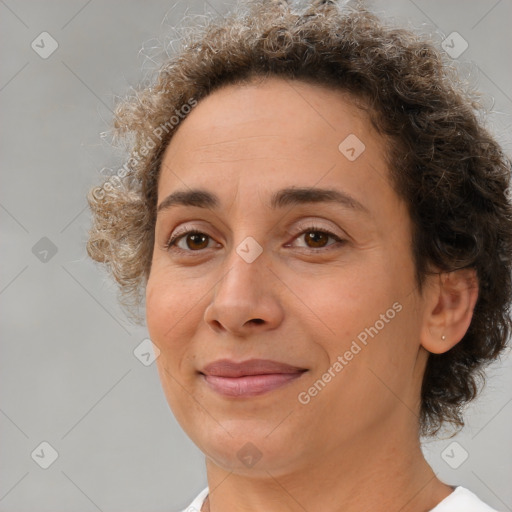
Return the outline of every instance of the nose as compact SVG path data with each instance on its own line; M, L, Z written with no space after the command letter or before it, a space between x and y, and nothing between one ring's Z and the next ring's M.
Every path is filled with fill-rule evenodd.
M257 259L249 263L233 251L232 257L227 260L227 265L222 277L215 286L212 300L205 311L204 320L216 333L227 332L240 338L256 332L271 330L277 328L283 319L283 309L277 293L279 286L279 281L268 267L264 252Z

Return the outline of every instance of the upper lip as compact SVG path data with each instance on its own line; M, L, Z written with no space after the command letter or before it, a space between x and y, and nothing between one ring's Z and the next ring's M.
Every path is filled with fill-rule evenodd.
M205 366L201 372L206 375L225 377L237 377L254 375L273 374L283 374L300 373L306 371L306 369L276 361L263 359L253 359L237 363L228 359L219 359Z

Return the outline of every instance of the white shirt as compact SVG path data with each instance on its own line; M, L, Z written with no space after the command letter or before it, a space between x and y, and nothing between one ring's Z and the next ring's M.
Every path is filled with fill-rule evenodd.
M467 489L458 485L453 492L443 500L433 509L429 512L498 512L494 509L493 509L480 500L477 496ZM209 489L206 486L193 501L189 507L181 512L199 512L208 494Z

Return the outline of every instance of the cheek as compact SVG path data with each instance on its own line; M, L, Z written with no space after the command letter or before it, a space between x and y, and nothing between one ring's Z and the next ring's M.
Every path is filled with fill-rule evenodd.
M190 341L194 335L193 329L200 323L196 317L200 314L200 305L194 306L197 302L198 293L188 293L173 280L172 287L168 277L155 271L148 281L146 289L146 321L151 340L161 351L156 363L162 387L168 403L177 420L183 428L187 428L189 415L200 413L191 405L189 391L194 386L194 374L189 370L194 363L188 354L192 351Z
M313 340L328 357L330 364L343 357L343 373L347 379L350 375L351 385L371 388L369 379L375 381L376 377L371 375L370 368L390 382L401 378L403 368L413 366L417 351L415 340L418 328L410 290L412 283L412 271L404 265L390 265L385 263L386 259L379 254L376 258L370 257L358 264L350 266L350 271L341 269L333 273L330 280L327 276L317 276L316 287L306 287L308 279L304 279L299 289L309 289L306 303L320 320L318 334ZM316 370L317 376L326 371L324 359ZM343 379L336 379L340 386Z
M146 320L149 333L152 340L159 348L164 359L172 354L173 358L168 358L176 362L180 360L179 356L186 348L186 341L192 338L188 331L195 323L191 320L199 314L199 306L197 302L198 293L192 293L183 287L175 280L171 283L168 276L155 272L148 281L146 289Z
M147 284L146 291L146 320L151 339L158 344L162 351L160 344L166 332L169 328L169 318L174 315L174 310L175 304L171 290L159 283L157 278L152 274ZM166 311L169 313L167 316Z
M306 278L296 288L308 291L303 300L314 315L320 319L323 333L322 338L331 340L331 349L337 353L341 350L361 333L364 340L365 329L369 328L379 321L381 314L385 314L399 297L399 293L393 284L386 278L382 268L376 265L371 265L367 263L333 272L329 275ZM396 311L392 310L389 316L393 315ZM313 288L311 282L317 283Z

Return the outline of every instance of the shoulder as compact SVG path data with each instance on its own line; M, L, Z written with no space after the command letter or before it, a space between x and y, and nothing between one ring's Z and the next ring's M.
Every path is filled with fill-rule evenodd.
M429 512L499 512L482 502L474 493L459 485L455 490L434 508ZM200 492L188 507L180 512L200 512L203 504L208 494L209 489L206 487Z
M498 512L483 502L473 493L464 487L458 486L455 490L434 508L429 512Z
M180 512L200 512L200 511L205 500L208 494L209 488L207 487L201 491L187 508Z

